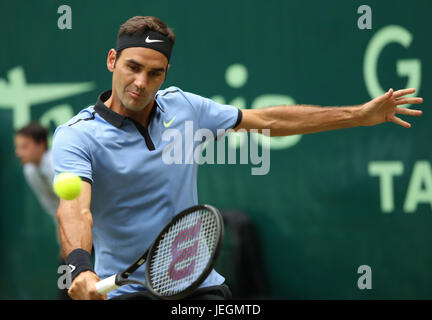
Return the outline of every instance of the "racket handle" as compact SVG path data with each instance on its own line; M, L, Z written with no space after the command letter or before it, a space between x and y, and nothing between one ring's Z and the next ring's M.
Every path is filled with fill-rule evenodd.
M116 275L113 275L96 283L96 290L101 294L105 294L119 287L115 282L116 278Z

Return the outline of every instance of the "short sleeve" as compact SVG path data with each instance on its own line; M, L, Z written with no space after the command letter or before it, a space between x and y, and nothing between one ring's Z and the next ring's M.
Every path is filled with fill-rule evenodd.
M187 97L198 113L199 121L199 127L211 130L215 136L218 136L218 129L225 130L231 129L235 127L241 122L242 114L240 109L234 106L230 105L219 104L208 98L206 98L190 93L185 93Z
M52 155L55 174L56 176L61 173L64 172L72 173L80 177L85 181L92 183L92 167L90 150L84 140L79 131L67 125L62 125L56 129L53 137L52 150Z

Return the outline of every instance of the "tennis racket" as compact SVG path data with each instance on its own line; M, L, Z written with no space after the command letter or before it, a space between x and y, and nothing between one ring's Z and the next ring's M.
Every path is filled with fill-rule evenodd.
M217 209L209 205L198 205L189 208L176 215L164 228L149 247L136 261L123 271L96 283L96 288L99 293L105 294L123 285L134 283L143 285L154 295L163 299L181 299L192 293L206 278L212 269L220 250L224 232L222 216ZM128 278L146 261L145 272L145 283L140 281Z

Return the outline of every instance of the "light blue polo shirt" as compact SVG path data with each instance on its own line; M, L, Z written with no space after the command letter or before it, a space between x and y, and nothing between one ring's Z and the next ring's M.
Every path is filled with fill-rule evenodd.
M204 129L208 129L216 135L218 129L231 129L241 122L241 111L235 107L216 103L209 99L190 93L184 92L175 86L158 91L150 116L148 128L107 108L104 103L111 96L111 90L105 92L100 95L95 105L84 109L66 123L56 129L53 139L52 153L56 175L62 172L74 173L92 185L91 211L93 216L93 244L95 252L95 271L101 279L122 271L139 257L147 248L162 229L176 214L189 207L198 204L197 185L197 174L198 166L197 161L167 164L162 155L175 142L162 136L165 130L176 130L183 136L182 149L183 154L190 146L186 146L186 131ZM108 298L123 294L146 289L139 285L125 285L109 293ZM209 286L223 284L224 278L213 270L201 286ZM145 266L141 266L134 274L134 278L144 281ZM198 148L202 141L193 141L193 148Z

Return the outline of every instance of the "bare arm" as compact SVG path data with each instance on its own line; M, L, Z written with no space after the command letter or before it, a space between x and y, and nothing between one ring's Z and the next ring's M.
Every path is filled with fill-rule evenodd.
M313 133L322 131L339 129L358 126L360 125L357 115L358 111L358 107L325 107L306 105L297 105L293 106L278 106L259 109L252 109L242 110L243 114L242 121L236 129L270 129L271 136L285 136L289 135Z
M270 129L270 136L283 136L297 134L303 134L361 126L367 126L374 125L388 121L394 122L405 127L410 127L410 124L395 116L395 113L414 116L418 116L423 113L418 110L414 110L398 107L399 105L408 104L418 104L423 102L422 98L413 98L403 97L404 95L414 93L415 89L407 89L394 92L391 88L388 92L362 105L357 106L337 107L324 107L305 105L298 105L290 107L280 106L258 109L250 109L242 110L243 114L242 121L234 130L244 129L248 130L253 129Z
M86 182L82 182L82 190L79 197L73 200L60 200L57 216L59 224L59 231L63 257L67 257L74 249L81 248L91 253L92 247L92 229L93 219L90 211L91 193L91 185ZM87 300L90 299L106 299L106 295L100 295L96 290L95 283L101 279L92 271L83 271L74 279L68 292L69 296L73 299Z
M73 200L62 200L61 198L57 213L57 217L59 226L59 231L63 257L67 257L74 249L81 248L86 250L91 254L92 244L92 235L91 230L93 221L90 210L91 192L91 185L86 182L82 182L82 190L79 197Z

